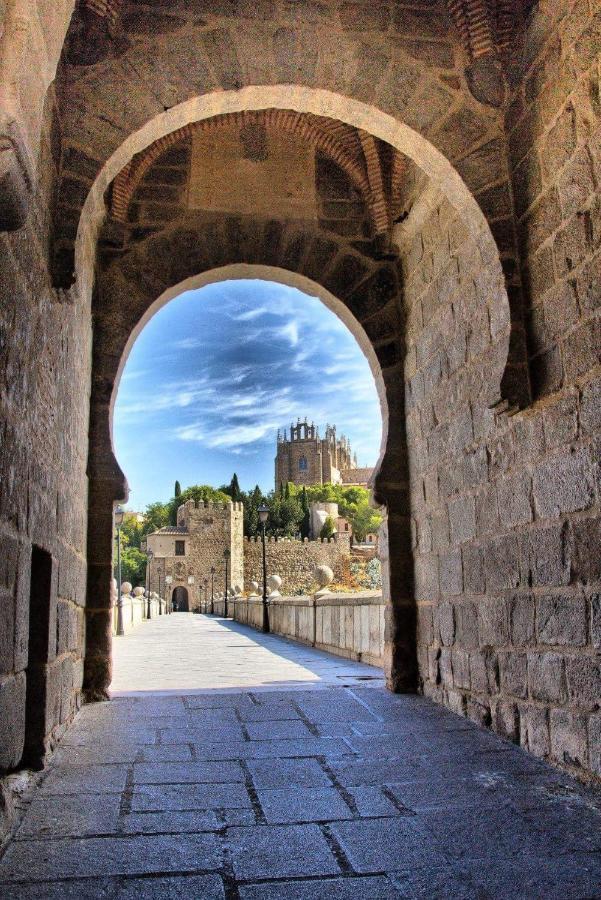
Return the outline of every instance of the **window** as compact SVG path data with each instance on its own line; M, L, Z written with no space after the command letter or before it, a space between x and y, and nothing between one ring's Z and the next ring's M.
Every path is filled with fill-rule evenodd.
M181 540L175 540L175 556L181 556L185 555L185 541Z
M304 471L306 471L308 467L307 460L305 456L303 454L299 460L299 470Z

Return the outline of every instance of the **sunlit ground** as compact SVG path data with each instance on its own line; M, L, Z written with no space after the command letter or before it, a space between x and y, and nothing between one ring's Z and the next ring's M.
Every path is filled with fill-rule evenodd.
M142 692L189 692L225 689L319 687L356 683L383 683L383 675L380 669L354 662L270 635L265 635L232 621L189 613L176 613L142 623L127 635L113 638L113 677L111 692L114 696Z

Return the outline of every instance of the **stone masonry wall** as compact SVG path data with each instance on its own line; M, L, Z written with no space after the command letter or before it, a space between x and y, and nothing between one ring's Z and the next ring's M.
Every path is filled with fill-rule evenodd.
M86 587L86 527L88 415L91 345L90 311L74 291L58 293L51 288L47 262L49 238L49 209L56 169L54 134L50 126L55 104L50 93L45 114L39 163L41 179L26 225L19 231L0 234L0 478L0 773L19 766L24 749L32 544L52 555L52 574L48 631L47 694L42 714L47 747L54 744L79 706L83 672L85 591Z
M350 541L344 536L329 541L304 541L283 539L277 540L271 538L267 539L266 548L267 575L279 575L282 579L282 592L286 594L310 593L317 585L313 574L316 565L327 565L333 570L336 583L347 583L350 573ZM255 540L244 538L244 588L248 589L250 582L255 580L262 586L262 545L260 540Z
M571 22L535 19L527 36L524 64L528 73L509 114L516 204L522 212L521 247L529 310L532 382L540 400L512 417L490 409L479 391L480 376L473 362L484 348L475 344L479 332L473 326L488 292L477 256L457 222L441 207L434 211L416 242L429 250L405 255L406 301L409 328L407 417L410 449L416 592L419 606L419 657L421 678L425 692L543 757L577 772L601 775L600 563L600 339L598 311L600 218L593 194L599 175L598 69L592 60L593 23L587 3ZM438 354L433 350L431 322L446 318L444 345ZM469 375L457 384L458 365Z

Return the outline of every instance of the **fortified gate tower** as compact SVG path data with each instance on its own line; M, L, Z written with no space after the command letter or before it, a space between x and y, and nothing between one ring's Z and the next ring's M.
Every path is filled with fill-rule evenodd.
M243 585L244 572L243 557L243 503L231 502L226 504L189 500L178 508L177 526L167 526L148 535L146 547L154 553L150 565L150 589L165 597L169 603L173 597L180 609L196 610L204 596L204 578L208 579L210 596L211 567L215 567L214 582L215 592L223 592L225 584L225 549L231 553L228 563L228 582L230 586Z

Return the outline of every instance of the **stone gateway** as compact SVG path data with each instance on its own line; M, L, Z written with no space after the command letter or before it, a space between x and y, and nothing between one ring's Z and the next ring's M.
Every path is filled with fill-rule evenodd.
M384 664L388 688L397 693L419 692L583 780L601 779L601 125L599 0L323 0L305 3L283 0L0 0L0 784L28 766L43 767L83 703L107 700L111 678L113 509L129 492L112 444L112 412L124 362L137 335L154 312L181 290L238 277L268 279L300 288L324 301L350 329L371 365L383 414L382 452L372 476L375 500L388 511L379 539L385 601ZM302 422L282 445L280 480L313 483L353 469L347 444ZM212 562L222 575L224 535L241 542L231 564L245 557L237 510L193 509L189 514L214 542L198 572ZM176 586L198 591L175 544L188 538L176 531L155 536ZM380 843L376 828L356 857ZM600 893L590 882L579 895Z

